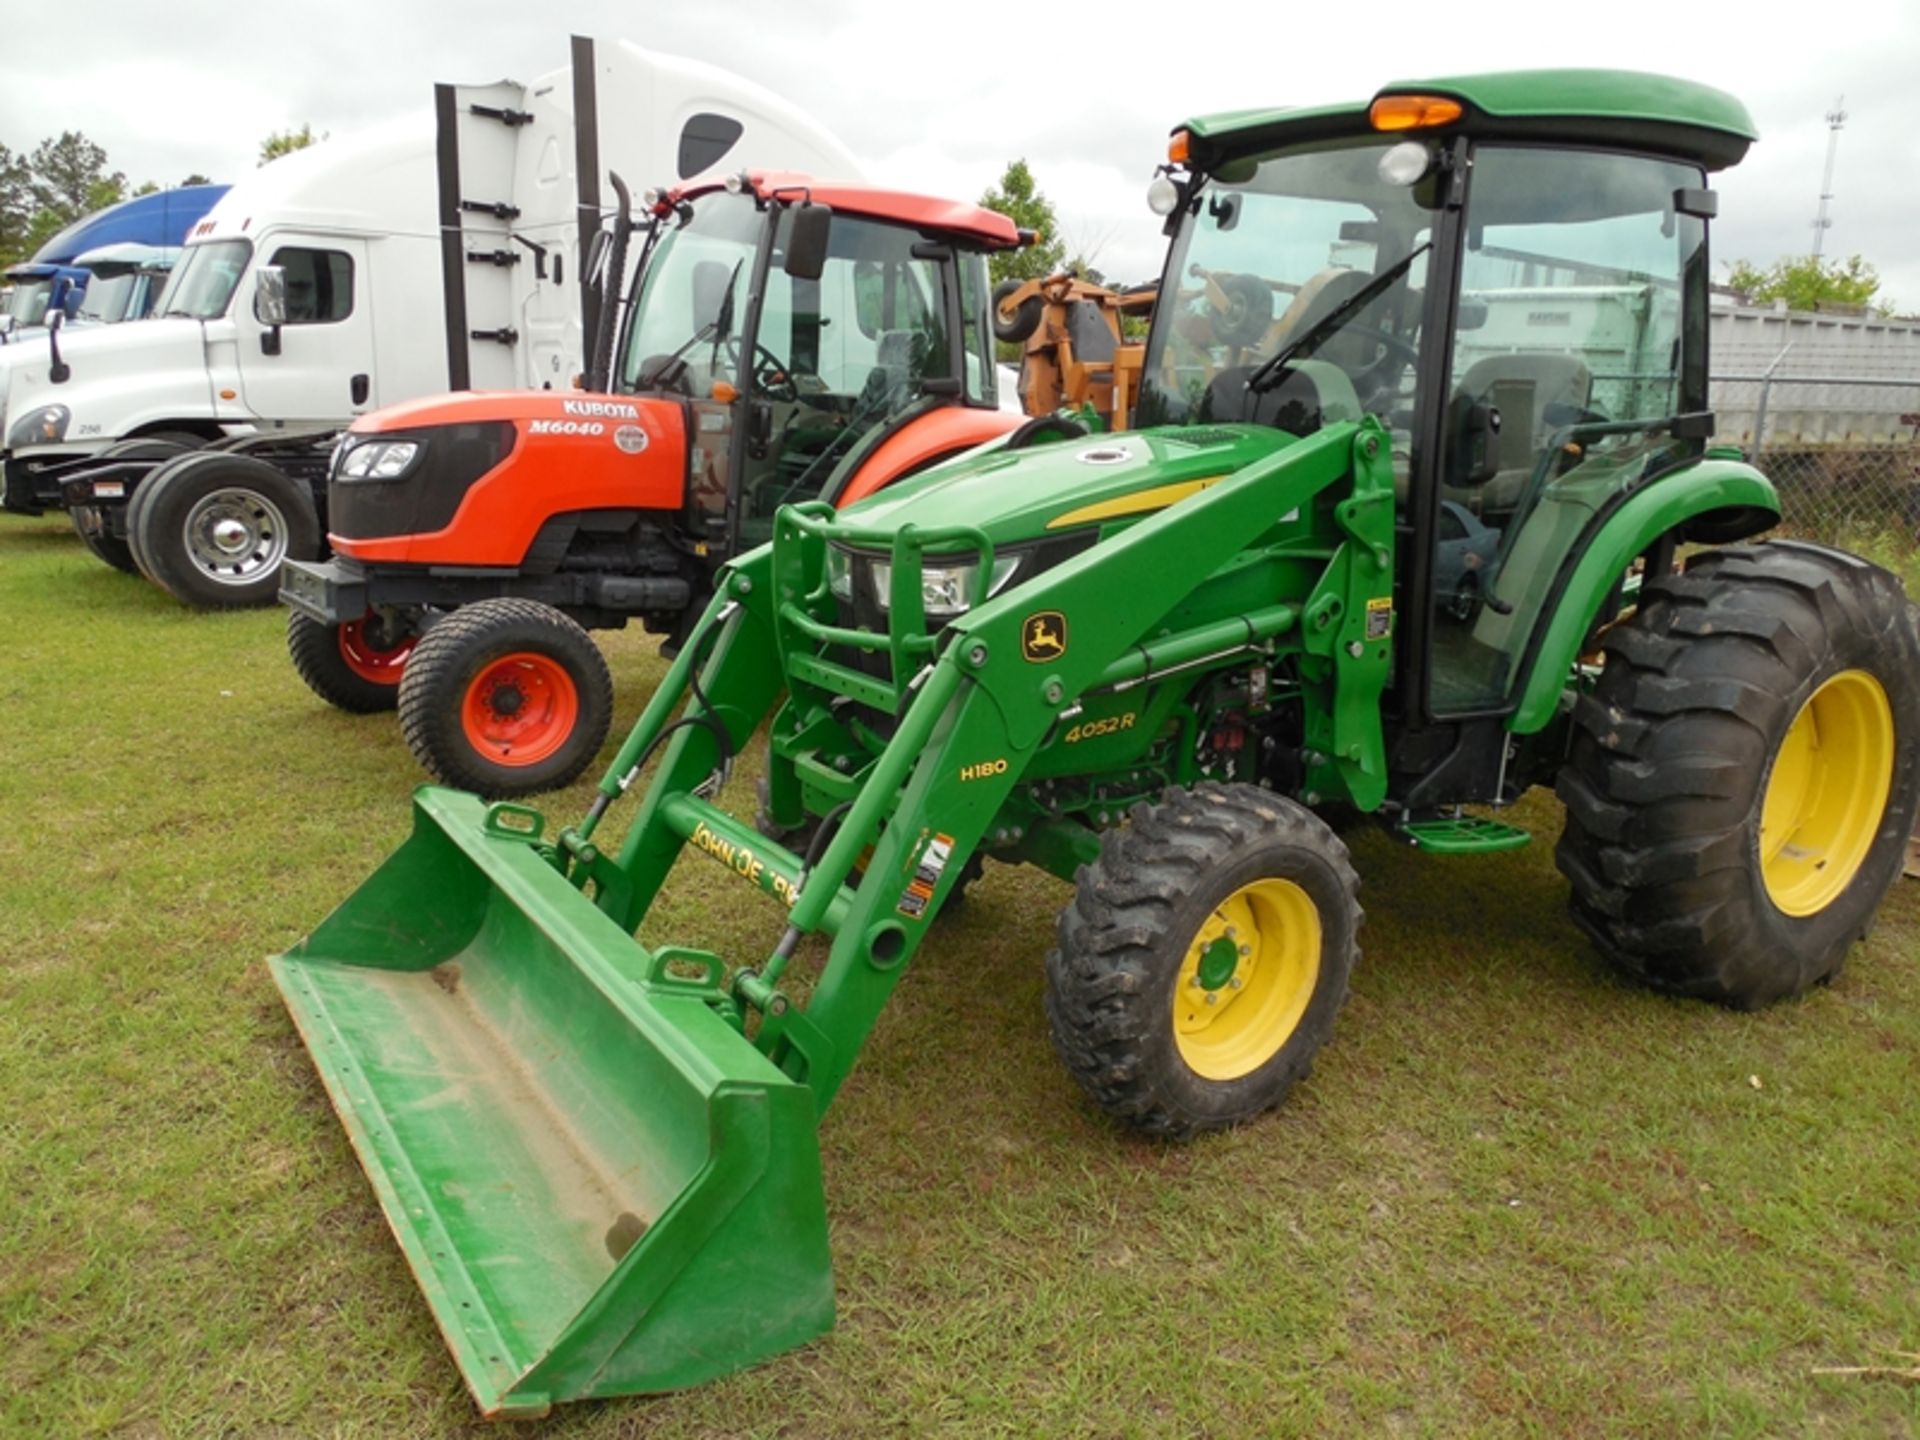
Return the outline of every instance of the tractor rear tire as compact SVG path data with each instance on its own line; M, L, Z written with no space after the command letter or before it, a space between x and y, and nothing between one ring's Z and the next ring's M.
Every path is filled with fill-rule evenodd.
M1044 316L1044 300L1038 294L1031 296L1014 310L1010 319L1003 319L1001 301L1019 289L1025 282L1019 279L1009 277L994 287L991 301L992 328L995 339L1003 343L1020 344L1032 336L1039 327Z
M495 598L465 606L444 617L422 636L405 665L398 692L399 715L406 742L423 767L444 783L491 798L511 798L564 787L578 777L594 759L609 734L613 709L613 683L604 657L584 628L555 608L526 599Z
M1557 782L1568 816L1555 860L1572 885L1572 916L1618 971L1653 988L1749 1010L1832 980L1900 870L1920 799L1920 635L1898 579L1856 556L1801 542L1777 541L1711 551L1694 557L1684 573L1650 582L1633 617L1606 633L1604 670L1593 692L1576 702L1570 757Z
M183 603L198 609L225 609L271 605L278 599L280 561L286 558L313 559L320 553L320 526L309 488L263 460L222 450L186 454L154 471L139 487L128 527L134 555L151 579Z
M1129 826L1106 834L1099 859L1079 871L1074 899L1058 922L1058 947L1047 956L1045 1005L1055 1049L1076 1081L1107 1113L1149 1134L1176 1137L1238 1124L1276 1105L1309 1072L1345 998L1363 917L1346 848L1325 824L1298 803L1253 786L1206 783L1134 808Z
M287 641L290 658L298 674L318 697L340 710L358 714L371 714L396 709L403 671L417 639L409 632L395 644L383 644L387 637L379 632L379 623L372 615L350 624L326 625L298 611L289 611Z

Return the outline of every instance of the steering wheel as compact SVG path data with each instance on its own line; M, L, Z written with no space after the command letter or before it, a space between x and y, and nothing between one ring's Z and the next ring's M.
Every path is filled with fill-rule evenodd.
M754 359L753 376L756 387L770 399L785 403L797 403L799 399L798 386L789 367L761 343L754 345Z

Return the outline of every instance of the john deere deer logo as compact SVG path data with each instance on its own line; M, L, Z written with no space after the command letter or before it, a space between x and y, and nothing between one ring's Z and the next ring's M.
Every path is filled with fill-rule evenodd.
M1025 618L1022 629L1022 650L1024 658L1030 662L1044 663L1064 656L1067 646L1067 628L1063 613L1056 611L1042 611Z

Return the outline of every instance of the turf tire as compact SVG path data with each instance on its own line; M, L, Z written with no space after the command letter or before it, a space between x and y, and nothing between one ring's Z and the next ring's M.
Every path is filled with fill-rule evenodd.
M1604 668L1595 689L1575 703L1571 752L1556 784L1568 815L1555 859L1572 886L1572 916L1619 972L1652 988L1749 1009L1802 993L1834 977L1901 868L1920 800L1920 634L1897 579L1878 567L1845 553L1802 542L1777 541L1696 554L1683 572L1648 584L1632 618L1607 632ZM1891 788L1870 846L1846 887L1810 915L1790 915L1775 905L1764 878L1759 843L1763 804L1784 737L1813 692L1838 673L1862 669L1880 682L1892 712L1894 746Z
M495 598L465 606L440 619L420 638L404 669L397 697L404 739L419 762L440 782L492 798L510 798L560 788L574 781L594 759L607 737L613 713L613 683L604 657L583 627L553 607L525 599ZM577 698L577 715L560 746L540 761L524 765L503 764L487 754L470 738L463 718L469 692L495 662L519 653L533 654L564 671Z
M1059 916L1057 947L1047 956L1045 1006L1054 1046L1069 1072L1100 1108L1130 1126L1153 1135L1179 1137L1241 1123L1276 1105L1310 1070L1315 1055L1329 1039L1358 954L1358 882L1342 843L1323 822L1299 804L1253 786L1207 784L1169 791L1161 801L1135 806L1128 826L1105 835L1098 860L1079 870L1073 902ZM1294 1029L1268 1059L1238 1079L1214 1080L1196 1073L1183 1056L1175 1035L1174 992L1189 945L1215 909L1244 885L1270 878L1286 879L1305 891L1318 914L1323 941L1313 991Z
M334 707L354 714L370 714L393 710L398 704L399 682L383 683L369 678L350 666L342 649L341 626L324 624L299 611L288 611L287 642L289 656L298 674L317 696Z

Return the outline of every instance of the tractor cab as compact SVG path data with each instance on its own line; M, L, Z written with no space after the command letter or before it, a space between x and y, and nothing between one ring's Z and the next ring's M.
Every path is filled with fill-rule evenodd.
M1591 70L1390 85L1369 104L1215 117L1177 129L1149 200L1166 217L1171 246L1141 382L1139 425L1254 424L1305 437L1336 421L1373 416L1390 436L1395 502L1400 702L1409 713L1448 718L1507 710L1562 577L1593 521L1648 478L1700 454L1711 429L1706 390L1708 172L1738 161L1754 133L1739 102L1700 85Z
M806 501L847 502L849 485L865 460L924 416L949 408L998 409L985 254L1022 243L1009 220L979 207L853 185L819 184L792 176L749 172L719 183L650 196L653 219L638 297L622 337L614 389L676 397L689 411L688 530L735 554L768 540L779 506Z

